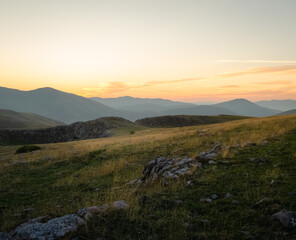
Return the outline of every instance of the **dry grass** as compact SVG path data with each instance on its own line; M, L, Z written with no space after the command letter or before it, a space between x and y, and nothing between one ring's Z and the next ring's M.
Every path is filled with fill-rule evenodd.
M6 171L10 171L14 174L9 186L0 186L3 192L7 191L12 199L18 199L17 193L23 188L31 194L38 194L32 201L24 197L5 209L1 218L8 219L2 229L9 229L27 218L48 214L59 215L73 212L82 207L109 203L123 198L130 203L131 208L128 213L131 219L138 217L139 202L135 195L136 191L134 187L124 185L130 180L139 178L146 162L158 156L179 157L186 155L194 158L199 152L210 149L216 141L222 142L226 146L233 146L239 144L243 146L250 141L260 144L267 139L279 136L296 128L296 115L263 118L254 118L216 124L176 128L163 128L138 130L132 136L127 130L115 137L53 144L40 144L41 150L34 152L15 155L15 150L20 146L12 146L0 147L0 172L7 175L6 182L10 177ZM163 191L163 186L156 184L139 191L149 197ZM19 219L10 218L13 214L21 212L25 207L36 207L35 212ZM270 170L261 175L262 181L270 181L270 179L276 179L280 177L278 170ZM205 184L212 181L214 175L206 174L200 178L201 183ZM178 181L167 188L168 191L177 192L181 185ZM103 151L92 159L88 154L99 149ZM50 184L42 186L37 185L45 178ZM18 175L22 171L27 171L37 175ZM223 157L231 156L231 152L224 151ZM97 187L102 189L97 192L93 191ZM248 190L243 194L248 194ZM179 210L176 215L180 214Z

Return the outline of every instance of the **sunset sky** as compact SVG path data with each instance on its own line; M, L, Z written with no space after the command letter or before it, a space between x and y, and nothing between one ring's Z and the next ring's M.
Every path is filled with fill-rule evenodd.
M0 0L0 86L25 90L30 90L42 87L50 87L88 97L114 97L125 96L174 99L190 102L207 101L221 101L236 98L246 98L252 101L266 99L296 99L296 0L290 0L76 0Z

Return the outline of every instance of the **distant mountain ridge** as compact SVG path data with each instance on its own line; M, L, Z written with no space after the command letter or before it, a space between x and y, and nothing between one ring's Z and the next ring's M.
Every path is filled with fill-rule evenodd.
M288 111L282 112L279 114L277 115L285 115L296 114L296 109L293 109Z
M37 114L59 121L67 123L71 123L79 121L85 121L95 119L106 116L121 116L122 114L117 110L83 97L76 95L56 90L52 88L42 88L30 91L21 91L13 89L4 88L0 87L0 109L8 109L20 112L28 112Z
M164 99L156 98L158 99L148 98L136 98L128 96L123 96L125 97L111 98L101 98L97 97L89 98L95 101L99 102L113 108L118 109L123 109L130 110L131 107L134 111L158 111L166 109L185 107L191 107L196 106L195 104L175 101Z
M237 99L221 103L210 105L200 105L163 99L135 98L131 97L107 98L93 98L89 99L81 96L64 92L50 88L42 88L30 91L23 91L0 87L0 109L7 109L15 111L33 113L62 122L69 124L78 121L87 121L103 117L110 117L112 116L125 118L132 121L142 118L167 115L217 115L221 114L228 115L236 115L258 117L264 117L279 114L281 111L260 106L245 99Z
M286 100L277 100L261 101L255 102L256 104L260 106L274 109L282 111L287 111L291 110L296 109L296 100L288 99Z
M24 129L45 128L58 126L62 125L66 125L64 123L56 121L52 119L41 116L36 114L30 113L17 112L15 111L4 109L0 109L0 129L20 129L20 128Z
M274 115L278 114L282 111L271 109L259 106L256 104L245 99L235 99L233 100L216 104L214 106L222 107L235 112L238 115L245 116L262 117Z

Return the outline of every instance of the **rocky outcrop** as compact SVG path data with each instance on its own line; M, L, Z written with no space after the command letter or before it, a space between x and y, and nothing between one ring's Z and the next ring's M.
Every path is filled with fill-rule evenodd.
M296 212L290 211L286 211L288 210L284 209L272 215L273 220L274 219L278 219L284 226L284 227L289 228L295 228L296 226Z
M154 160L150 161L144 169L142 177L138 183L142 184L145 183L150 183L156 180L162 179L166 179L165 180L178 178L178 177L189 173L194 169L198 167L198 166L201 167L198 162L191 158L186 157L184 158L169 158L159 157Z
M113 117L107 118L101 118L94 120L86 122L77 122L70 125L53 127L53 128L40 129L28 130L0 130L0 145L5 145L11 142L15 142L25 144L52 143L72 141L76 140L80 140L98 138L108 137L112 135L112 133L110 130L115 128L134 125L135 124L123 118Z
M162 180L165 182L170 179L176 179L184 175L192 173L195 169L199 168L203 168L203 165L209 164L209 165L217 163L213 160L220 154L222 148L222 144L218 142L209 152L201 152L195 159L186 157L182 158L171 158L159 157L149 162L146 166L143 171L143 175L141 179L134 179L127 184L133 184L140 185L153 182L156 180Z
M109 205L105 204L101 206L95 206L83 208L78 210L77 214L70 214L55 218L50 219L46 216L28 220L28 221L18 226L9 234L0 232L0 240L14 240L18 239L35 240L53 240L60 239L66 236L71 233L75 233L79 227L86 225L88 220L97 214L103 213L112 208L116 210L125 209L129 207L128 203L124 200L120 200L113 203L111 208Z
M196 158L197 160L203 164L210 163L208 164L213 164L213 160L217 157L217 155L221 153L222 148L222 144L219 142L217 142L213 148L210 151L206 152L201 152Z
M64 216L52 219L45 223L41 223L41 218L31 220L18 226L18 227L11 232L11 236L17 239L23 239L46 240L54 240L63 237L72 232L74 232L81 226L86 224L86 221L81 218L75 214L69 214Z

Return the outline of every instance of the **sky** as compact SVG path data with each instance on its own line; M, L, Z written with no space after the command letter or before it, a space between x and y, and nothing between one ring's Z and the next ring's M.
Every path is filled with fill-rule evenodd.
M112 97L127 96L151 98L163 98L190 102L230 100L236 98L246 98L252 101L275 99L296 99L296 0L123 0L0 0L0 86L24 90L30 90L43 87L50 87L88 97Z

